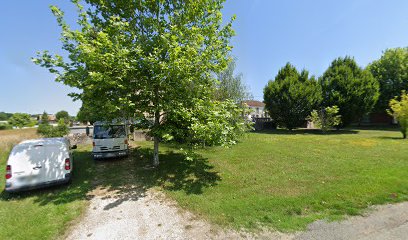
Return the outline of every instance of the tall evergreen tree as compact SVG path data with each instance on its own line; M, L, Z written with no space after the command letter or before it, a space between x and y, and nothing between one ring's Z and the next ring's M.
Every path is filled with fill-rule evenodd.
M371 111L378 99L379 95L379 86L378 81L374 78L370 72L359 67L353 58L349 57L335 59L319 80L322 87L323 95L323 105L326 107L333 106L337 106L340 108L339 113L342 118L342 126L346 126L355 121L360 121L363 116Z
M309 77L308 71L304 70L299 73L295 67L288 62L278 73L274 80L270 80L264 90L264 98L265 106L271 117L279 126L285 127L291 130L301 126L305 123L307 118L311 111L319 105L321 100L321 92L320 87L314 77Z

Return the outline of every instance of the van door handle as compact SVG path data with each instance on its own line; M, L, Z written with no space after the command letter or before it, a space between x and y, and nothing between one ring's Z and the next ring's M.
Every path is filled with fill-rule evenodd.
M34 170L42 168L42 166L37 166L33 168Z

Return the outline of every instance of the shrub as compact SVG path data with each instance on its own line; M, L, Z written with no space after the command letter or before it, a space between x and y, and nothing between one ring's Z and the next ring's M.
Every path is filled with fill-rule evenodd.
M318 111L317 110L313 110L307 120L313 122L316 127L321 129L324 132L328 131L329 129L339 125L341 124L341 115L338 115L339 109L336 105L331 107L322 108L322 109Z
M40 124L37 130L38 133L44 137L62 137L68 134L69 132L69 128L66 124L63 118L58 121L58 126L54 127L48 124L49 123L41 124Z
M0 124L0 130L5 130L12 129L12 126L8 124Z
M389 102L390 110L388 110L388 113L394 117L398 122L400 126L401 132L403 134L403 138L405 139L407 138L408 130L408 94L404 91L402 91L402 93L400 97L399 96L400 100L399 101L397 97L393 99Z
M16 127L20 128L24 127L29 126L31 122L32 122L29 114L23 113L14 113L10 118L8 121L10 125Z
M278 73L274 80L269 81L267 85L264 89L264 97L265 107L268 111L271 117L279 126L284 127L290 130L301 126L305 123L305 119L312 110L320 104L322 98L321 93L321 89L314 77L310 77L306 69L299 73L296 68L289 63L287 63Z

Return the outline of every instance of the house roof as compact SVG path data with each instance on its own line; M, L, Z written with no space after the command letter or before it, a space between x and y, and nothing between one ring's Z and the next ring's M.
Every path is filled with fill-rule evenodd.
M266 105L263 102L254 100L247 100L242 102L246 104L250 107L263 107Z

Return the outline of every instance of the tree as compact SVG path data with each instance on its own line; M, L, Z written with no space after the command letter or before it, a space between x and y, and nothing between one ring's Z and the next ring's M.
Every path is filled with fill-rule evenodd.
M0 121L6 121L14 114L4 112L0 112Z
M41 124L45 124L48 125L49 123L48 114L44 111L42 115L41 114L41 118L40 120Z
M31 118L29 114L23 113L14 113L9 119L8 121L11 126L21 128L25 126L31 125L30 124L31 122Z
M305 70L299 73L295 67L288 62L284 67L280 69L274 81L270 80L264 90L264 97L265 107L268 111L272 119L279 125L287 128L291 130L304 124L309 113L320 104L321 98L321 91L317 82L313 76L309 78L309 73Z
M377 103L374 109L380 112L385 112L388 107L389 101L400 94L402 90L408 89L408 48L397 48L393 49L387 49L383 54L380 59L373 62L369 64L367 68L377 80L380 85L380 95Z
M403 138L405 139L407 138L408 130L408 95L406 91L402 91L401 96L400 96L398 101L398 97L393 98L395 99L390 100L389 104L390 110L388 110L388 113L395 118L398 122L400 126L401 132L403 134Z
M37 130L38 133L44 137L52 138L53 137L62 137L68 134L69 132L69 128L66 123L64 118L60 118L62 119L59 119L58 124L55 128L47 123L49 122L40 124Z
M243 77L242 73L235 75L234 74L235 69L236 65L236 60L232 59L227 68L223 71L217 74L217 78L219 82L217 88L216 95L216 99L222 101L227 100L231 100L237 103L241 103L244 100L251 99L252 97L251 93L248 91L248 87L243 83Z
M336 105L331 107L322 108L322 109L318 111L317 110L313 110L308 118L309 121L313 122L313 123L316 127L321 129L323 132L327 132L330 128L332 128L341 124L341 115L338 115L339 109Z
M70 118L70 117L67 111L62 110L56 113L56 118L57 120L64 119L65 122L69 122Z
M154 137L154 150L153 165L159 165L159 144L162 139L171 137L169 127L179 128L168 123L166 119L185 111L199 111L199 104L205 106L214 99L216 80L213 75L224 69L228 64L231 47L229 41L233 34L231 25L233 19L227 24L223 24L221 11L224 0L202 0L198 1L166 0L155 1L127 0L110 1L90 0L85 1L90 7L85 11L78 1L74 0L79 12L79 30L71 30L64 20L63 12L55 6L50 7L62 29L62 48L68 52L69 61L58 55L52 55L46 50L32 60L57 75L56 81L83 90L83 92L70 94L75 100L80 99L88 106L102 105L107 107L99 109L108 120L120 117L125 119L137 116L147 119L152 119L152 123L149 127L149 134ZM196 119L190 119L192 125L200 121ZM219 112L215 110L208 113L215 115Z
M323 95L323 103L324 107L337 105L340 109L339 113L342 117L342 126L348 125L354 121L360 121L363 115L371 111L377 100L379 95L379 84L369 71L365 70L358 66L354 59L349 57L335 59L319 80L322 87Z

